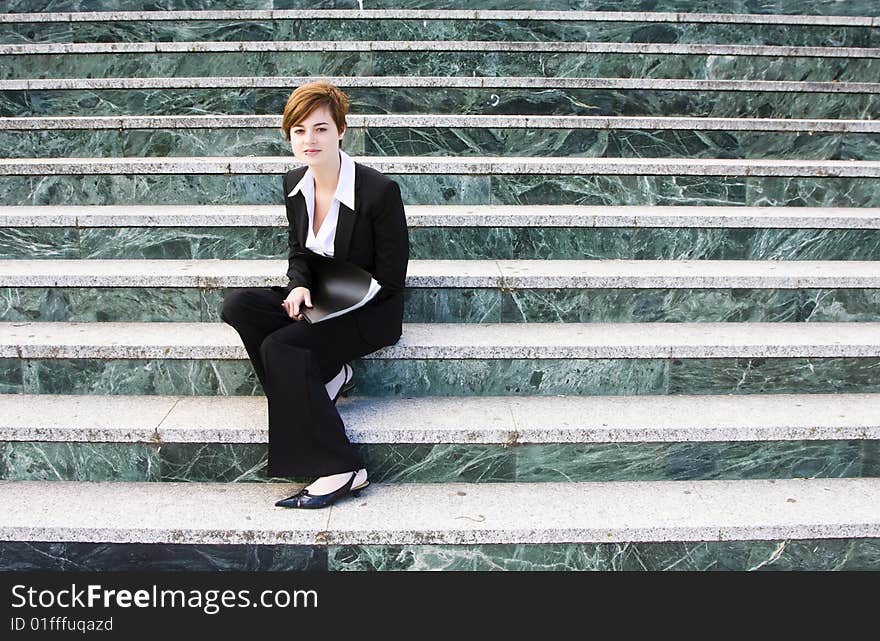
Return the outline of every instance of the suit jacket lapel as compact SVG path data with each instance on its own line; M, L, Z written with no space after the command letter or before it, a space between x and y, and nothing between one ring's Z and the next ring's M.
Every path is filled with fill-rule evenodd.
M341 260L347 260L348 256L355 219L357 209L359 208L360 202L358 191L360 186L360 171L357 163L355 163L355 183L354 187L355 199L354 197L355 210L351 209L344 204L340 203L335 237L334 242L334 257Z
M292 196L294 211L294 220L291 222L297 239L303 248L307 240L308 224L308 213L304 195L300 191ZM303 167L301 172L296 172L291 180L291 189L301 180L307 168Z
M307 208L304 195L299 192L293 196L296 209L295 222L295 227L296 237L304 249L307 239L309 220Z

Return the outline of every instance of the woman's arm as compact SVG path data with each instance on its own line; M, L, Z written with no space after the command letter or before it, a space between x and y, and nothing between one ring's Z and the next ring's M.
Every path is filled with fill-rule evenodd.
M288 223L288 266L287 275L289 282L286 287L288 292L297 287L311 288L311 274L304 256L308 252L300 243L297 236L293 203L291 198L287 197L289 190L287 174L283 179L283 185Z
M382 300L404 291L409 254L408 230L405 213L399 186L395 181L391 180L382 193L373 220L375 263L374 277L382 287L375 300Z

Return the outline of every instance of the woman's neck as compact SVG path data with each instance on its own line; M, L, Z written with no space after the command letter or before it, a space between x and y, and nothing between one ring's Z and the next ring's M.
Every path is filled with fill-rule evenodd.
M332 156L335 162L328 162L326 165L310 167L315 181L316 190L327 191L335 191L338 184L338 180L341 167L341 159L339 153Z

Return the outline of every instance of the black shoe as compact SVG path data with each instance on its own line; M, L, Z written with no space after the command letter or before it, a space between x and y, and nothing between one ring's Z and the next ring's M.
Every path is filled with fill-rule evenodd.
M354 387L353 380L353 369L346 363L343 367L345 373L344 377L344 381L336 395L332 401L335 405L340 396L346 395Z
M342 497L350 494L354 496L358 495L359 491L368 485L368 482L359 486L356 490L352 490L352 484L357 474L357 470L351 473L351 478L340 488L330 493L321 495L311 495L305 487L290 497L277 501L274 506L293 508L322 508L331 505Z

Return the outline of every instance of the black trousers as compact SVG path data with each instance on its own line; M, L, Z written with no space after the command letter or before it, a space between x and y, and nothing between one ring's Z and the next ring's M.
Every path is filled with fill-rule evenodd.
M356 470L364 466L361 458L346 436L344 424L324 385L338 374L344 363L378 350L360 337L355 320L358 310L316 324L290 319L281 305L287 294L282 287L234 289L226 294L221 311L221 319L236 329L240 335L268 401L269 445L267 474L271 476L294 477L322 476Z

